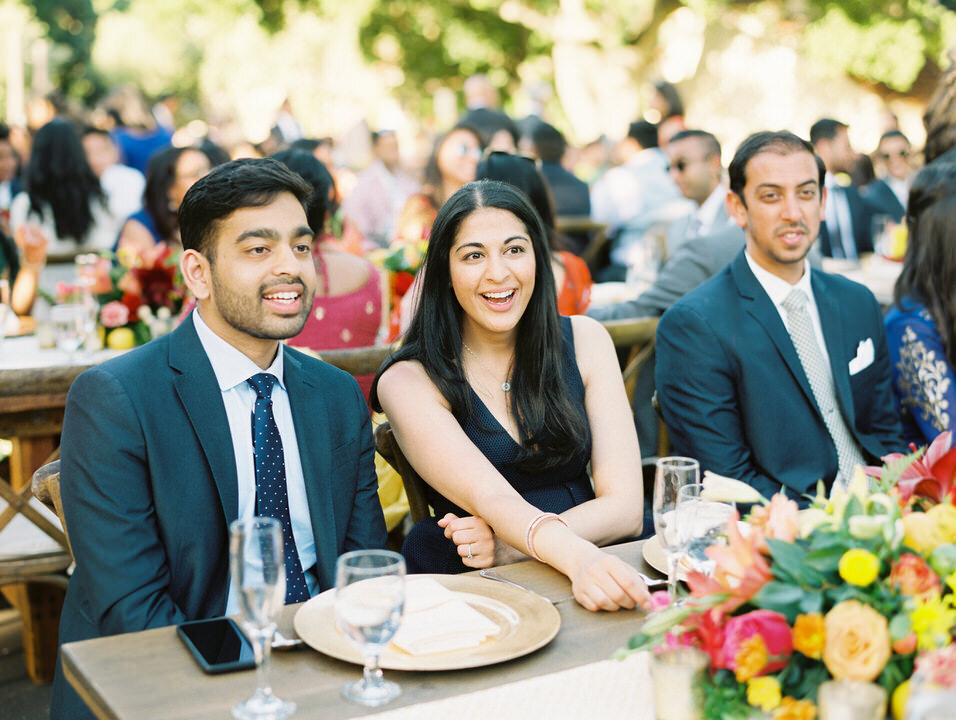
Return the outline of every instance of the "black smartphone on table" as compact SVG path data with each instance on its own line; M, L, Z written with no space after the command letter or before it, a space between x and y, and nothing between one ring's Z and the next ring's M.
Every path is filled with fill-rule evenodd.
M254 651L251 644L234 620L224 617L185 622L177 627L178 633L205 673L215 674L253 668L255 667Z

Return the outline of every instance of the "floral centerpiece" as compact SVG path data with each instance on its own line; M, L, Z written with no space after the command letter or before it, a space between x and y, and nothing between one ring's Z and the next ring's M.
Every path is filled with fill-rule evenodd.
M87 287L98 306L96 312L97 322L101 330L101 340L112 349L124 349L146 343L151 339L172 330L177 315L183 307L186 291L179 269L179 253L164 244L160 244L151 248L134 252L121 252L119 256L105 253L94 257L91 261L81 266L79 281L74 285L63 283L58 284L55 299L59 302L80 296Z
M779 494L766 501L747 485L723 478L705 478L705 495L744 502L759 500L742 530L735 521L727 526L728 545L713 545L706 551L716 568L711 577L691 570L687 578L690 596L683 605L671 606L666 593L654 593L655 610L629 644L629 650L693 646L707 653L710 671L704 687L704 717L716 720L757 717L809 720L817 716L817 688L830 679L879 683L892 698L897 714L901 711L915 666L956 668L952 646L956 623L956 458L952 433L943 433L927 449L884 458L884 468L859 468L846 489L835 488L828 499L821 484L809 508L800 512L796 503ZM947 674L937 671L931 674L937 683ZM956 686L956 672L948 675L949 686Z
M401 308L401 300L412 286L416 274L423 264L428 245L428 239L409 242L400 240L385 248L376 249L369 254L369 260L389 273L390 293L392 312L391 310L389 340L395 339L399 331Z

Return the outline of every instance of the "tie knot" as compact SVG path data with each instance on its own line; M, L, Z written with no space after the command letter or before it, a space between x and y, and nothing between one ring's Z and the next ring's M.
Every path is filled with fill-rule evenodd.
M793 289L782 302L783 306L789 313L802 310L804 309L808 301L806 294L801 289Z
M256 391L258 398L269 400L271 399L271 393L277 378L273 375L269 373L259 373L247 379L247 383Z

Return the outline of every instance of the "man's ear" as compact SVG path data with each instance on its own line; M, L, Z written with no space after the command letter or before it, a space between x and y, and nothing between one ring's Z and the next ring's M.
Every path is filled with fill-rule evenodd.
M738 226L745 229L747 226L747 211L743 200L735 191L728 190L726 198L726 207L729 215Z
M190 249L184 251L181 257L180 266L184 282L197 300L204 300L209 298L212 286L210 265L208 259L203 255L195 250Z

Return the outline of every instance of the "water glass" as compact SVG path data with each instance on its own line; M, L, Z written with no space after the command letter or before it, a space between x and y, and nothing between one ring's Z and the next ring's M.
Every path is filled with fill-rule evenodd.
M677 531L680 547L680 554L689 560L692 567L702 573L712 574L715 563L706 556L706 549L715 544L726 544L728 522L732 521L736 509L734 503L709 500L701 497L704 487L702 483L691 483L680 488L678 492L677 513Z
M53 328L57 347L68 354L70 360L74 359L87 334L88 315L86 307L81 304L54 305L50 310L50 318Z
M286 581L281 522L269 516L234 521L230 526L230 569L233 582L238 589L241 615L240 624L253 645L257 670L257 688L253 696L233 707L232 716L241 720L269 719L282 720L292 715L296 707L294 703L282 700L273 693L269 678L269 664L272 641L284 603Z
M405 561L399 553L383 550L357 550L338 557L336 569L335 616L337 625L347 638L359 648L364 660L363 678L343 686L342 693L346 699L371 707L384 704L401 695L401 689L396 683L385 680L379 665L379 656L399 627L405 599Z
M699 463L692 458L671 456L657 459L656 466L653 502L653 513L656 533L662 548L667 555L668 587L672 602L678 602L676 591L677 575L677 565L681 556L680 540L677 531L677 510L678 492L682 486L700 482L700 472Z
M821 720L884 720L887 715L887 694L885 689L878 684L851 680L831 680L821 684L818 693L818 704Z

